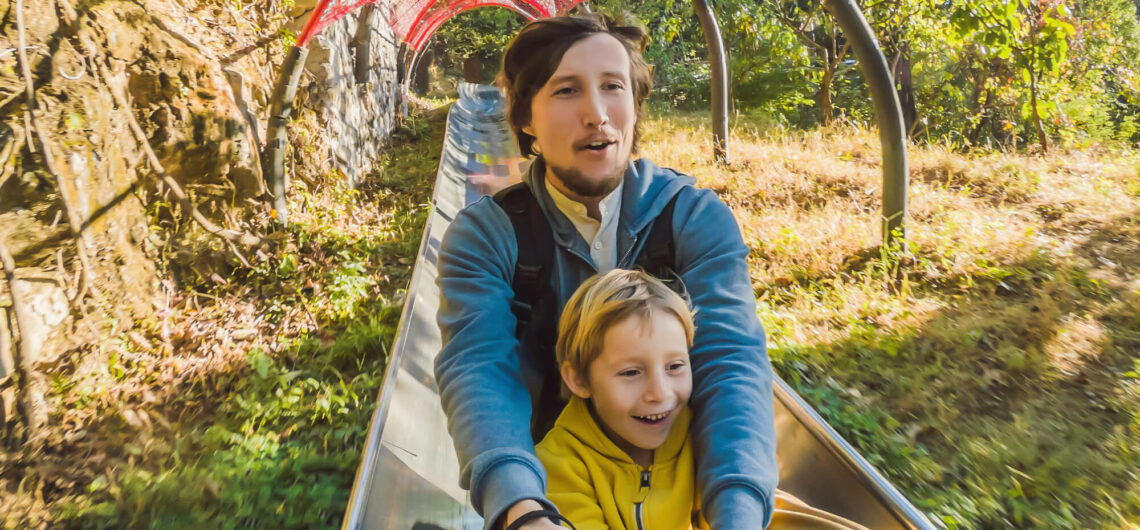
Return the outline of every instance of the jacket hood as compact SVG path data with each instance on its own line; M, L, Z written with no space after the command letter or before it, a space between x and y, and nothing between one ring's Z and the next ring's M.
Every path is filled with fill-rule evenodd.
M660 213L671 199L683 186L696 184L694 178L666 168L661 168L645 157L629 162L625 175L619 222L619 231L630 237L644 230ZM546 168L543 156L537 156L521 179L530 187L546 217L551 221L555 240L563 246L571 246L577 233L573 225L555 205L545 188Z
M589 405L586 400L573 396L562 412L555 425L555 429L562 428L582 443L609 459L619 461L633 465L632 459L603 432L591 413ZM687 440L691 417L690 409L686 406L671 427L670 433L663 444L654 451L653 467L674 460L679 456Z

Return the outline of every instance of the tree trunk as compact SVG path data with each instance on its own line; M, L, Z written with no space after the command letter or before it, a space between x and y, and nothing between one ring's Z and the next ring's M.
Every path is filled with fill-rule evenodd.
M821 110L824 126L830 126L834 120L834 115L831 96L831 86L836 70L830 62L826 62L825 70L822 77L817 98Z
M905 21L898 21L893 23L889 23L883 33L883 49L890 62L891 75L899 100L904 122L904 128L908 138L913 136L917 119L917 111L912 79L912 65L905 36ZM892 8L898 11L900 2L892 2Z
M912 65L907 48L904 46L896 51L892 61L892 77L894 81L904 119L904 125L908 138L912 136L915 130L915 124L917 120L917 111L912 80Z
M1045 135L1045 129L1041 124L1041 113L1037 112L1037 77L1032 70L1029 74L1029 104L1033 109L1033 126L1037 131L1037 141L1041 146L1041 154L1049 153L1049 137Z
M419 95L425 95L429 92L431 79L430 68L434 58L434 46L428 45L421 53L413 73L412 84L412 90Z
M1040 145L1042 149L1042 154L1047 153L1049 148L1047 136L1043 128L1038 108L1037 85L1037 77L1031 70L1030 75L1031 105L1034 122Z
M969 141L971 145L976 145L981 132L990 119L990 113L987 112L990 105L992 90L987 88L985 94L984 98L980 103L976 104L974 115L982 114L982 116L969 136ZM974 100L977 101L977 96Z
M482 61L480 57L476 55L471 55L466 58L463 63L464 81L471 83L480 83L482 79Z

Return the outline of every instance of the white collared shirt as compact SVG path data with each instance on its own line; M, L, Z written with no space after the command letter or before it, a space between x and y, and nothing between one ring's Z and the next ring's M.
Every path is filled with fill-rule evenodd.
M599 273L606 273L617 266L617 228L620 215L622 189L625 181L599 202L600 222L588 216L586 206L567 197L552 185L548 177L544 185L557 207L572 223L589 247L591 256Z

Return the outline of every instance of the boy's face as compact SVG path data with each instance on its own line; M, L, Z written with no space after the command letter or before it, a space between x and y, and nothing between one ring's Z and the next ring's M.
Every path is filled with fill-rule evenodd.
M652 451L664 443L674 422L687 403L691 393L692 383L685 331L677 317L667 310L656 310L649 321L635 316L617 323L606 332L601 353L588 367L586 380L575 378L586 385L568 385L579 397L591 399L602 428L611 439L638 463L651 463Z
M579 41L567 50L554 73L531 101L531 122L521 129L535 138L556 187L571 198L603 197L617 187L624 175L631 153L636 115L629 56L624 46L613 36L599 32Z

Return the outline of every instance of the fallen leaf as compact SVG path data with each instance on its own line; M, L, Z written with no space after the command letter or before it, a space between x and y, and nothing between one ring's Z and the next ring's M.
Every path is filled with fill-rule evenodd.
M144 424L137 413L132 409L125 409L121 411L121 415L128 424L135 428L140 429L144 428Z

